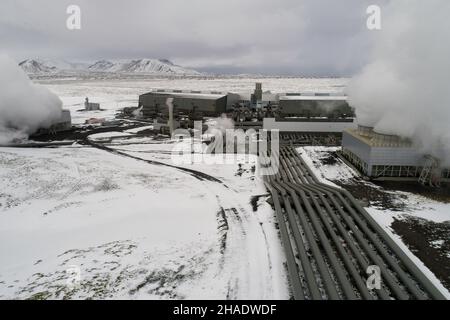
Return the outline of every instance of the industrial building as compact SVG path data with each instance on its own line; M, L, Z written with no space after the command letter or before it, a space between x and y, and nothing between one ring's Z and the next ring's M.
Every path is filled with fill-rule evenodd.
M179 120L183 127L191 125L190 121L199 120L205 117L217 117L225 113L235 121L237 127L245 129L253 128L258 129L262 128L269 130L277 129L282 132L291 133L301 133L316 134L321 136L330 134L334 137L333 141L340 142L344 130L356 127L354 120L354 112L347 102L347 97L342 95L333 95L329 93L272 93L268 91L264 92L261 83L256 83L254 91L250 93L235 93L212 91L208 92L198 91L155 89L139 97L139 107L144 117L155 119L162 123L168 118L168 109L167 102L169 98L173 98L173 112L174 120Z
M389 135L378 133L371 127L360 126L356 129L347 129L343 132L342 149L343 156L365 175L373 179L400 178L418 179L423 183L430 183L435 184L441 181L449 180L450 176L450 172L449 168L441 168L439 160L418 150L410 140L393 135Z
M262 101L263 98L262 83L256 83L255 88L254 94L253 95L253 99L251 100L258 101Z
M270 110L266 110L263 122L263 128L267 130L277 129L283 133L303 133L334 134L340 140L341 135L344 130L356 128L354 111L347 103L347 97L342 95L332 95L328 93L317 93L313 94L303 93L284 93L278 95L275 103L271 105Z
M148 117L153 118L162 115L167 115L168 111L168 108L166 104L168 98L173 98L174 112L174 116L183 115L190 115L194 114L198 117L207 116L219 116L227 111L227 94L216 92L203 93L199 91L184 92L180 90L167 91L165 90L157 90L139 96L139 106L142 107L144 117Z
M71 129L72 128L71 115L70 111L68 110L62 110L61 117L59 120L48 128L42 128L38 129L36 133L33 134L35 135L52 134L54 134L58 132L67 131Z
M239 104L238 105L242 107L246 107L254 109L259 109L264 108L270 105L274 105L278 104L279 97L279 93L272 93L269 91L264 92L262 88L262 83L256 83L253 93L245 93L235 94L240 98L232 102Z
M85 111L93 111L100 110L100 104L98 103L93 103L88 101L90 100L86 97L84 105L85 105Z
M341 96L317 93L315 95L287 94L279 97L278 108L278 112L281 117L293 117L314 118L318 118L322 117L327 118L354 118L354 110L348 105L346 96Z

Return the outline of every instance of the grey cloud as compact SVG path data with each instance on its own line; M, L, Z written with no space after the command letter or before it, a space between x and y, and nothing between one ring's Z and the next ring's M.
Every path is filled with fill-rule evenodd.
M5 44L3 49L18 59L36 56L81 59L149 57L164 57L186 66L208 71L235 72L251 72L308 75L348 75L358 70L367 60L372 41L372 35L365 27L366 16L365 9L374 1L362 0L350 0L343 2L328 0L220 0L216 1L206 0L137 0L131 1L83 0L72 1L62 0L2 0L0 4L0 27L0 41ZM66 9L69 4L78 4L82 10L82 31L70 31L65 28ZM389 0L378 0L378 4L382 5Z

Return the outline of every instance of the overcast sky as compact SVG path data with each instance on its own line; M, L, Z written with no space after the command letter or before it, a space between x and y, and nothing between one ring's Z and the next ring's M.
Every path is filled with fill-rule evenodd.
M17 60L36 57L75 60L89 60L120 58L167 58L180 65L203 71L223 73L253 73L316 76L349 76L358 71L369 59L369 52L377 32L366 29L366 10L369 4L378 4L382 9L387 0L227 0L130 0L124 1L96 0L0 0L0 50L4 51ZM67 15L66 10L71 3L81 7L81 30L67 30L66 25Z

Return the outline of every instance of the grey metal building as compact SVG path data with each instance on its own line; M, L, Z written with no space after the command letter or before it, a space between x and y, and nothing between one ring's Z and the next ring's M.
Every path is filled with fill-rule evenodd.
M226 112L227 106L227 95L220 93L203 93L194 91L188 92L184 92L180 90L167 91L163 90L158 90L158 91L150 92L139 96L139 106L143 106L143 115L146 117L154 117L160 114L167 114L167 109L166 102L168 98L173 98L174 111L174 115L195 113L204 116L211 116L216 117Z
M384 178L388 177L407 178L419 178L426 168L427 164L427 156L419 150L407 139L403 139L398 136L381 134L376 132L371 127L360 126L356 129L348 129L343 132L342 149L342 155L363 173L367 176L373 178ZM440 178L445 179L450 179L450 170L447 168L434 168L439 170Z
M64 131L70 130L72 127L72 122L70 110L67 110L63 109L61 113L61 117L58 121L53 124L48 128L41 128L37 130L33 135L53 134Z
M318 117L337 118L347 118L354 117L354 110L348 105L346 96L334 96L322 94L310 95L287 94L283 96L280 96L279 101L278 109L280 116L287 117L300 117L309 118L313 117L318 118Z
M100 104L98 103L93 103L89 101L88 97L86 97L84 105L85 105L85 110L88 111L93 111L100 110Z

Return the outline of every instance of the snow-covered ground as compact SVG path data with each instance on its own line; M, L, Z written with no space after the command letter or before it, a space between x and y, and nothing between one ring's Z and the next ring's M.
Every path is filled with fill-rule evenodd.
M446 222L450 221L450 203L443 203L415 194L409 192L395 191L388 191L370 182L362 180L359 173L345 163L339 158L332 155L341 148L335 147L315 147L301 147L297 149L304 160L313 171L316 176L321 182L338 187L336 183L351 184L357 181L368 187L393 196L401 201L402 205L401 209L390 210L383 207L377 202L370 202L366 209L369 213L384 229L407 254L439 288L446 296L450 300L450 293L424 264L421 260L416 257L402 240L400 236L393 230L391 226L395 219L402 219L410 217L419 218L438 223Z
M252 173L251 164L236 165L226 168L204 169L208 174L221 173L216 175L223 183L198 179L177 169L153 164L91 148L74 146L54 149L26 149L4 148L0 150L0 183L1 187L0 220L0 298L98 298L165 299L169 298L238 299L289 299L287 280L283 264L284 259L279 241L272 210L266 202L265 191L260 180ZM66 284L73 269L80 271L80 283L72 287ZM151 143L129 153L145 159L147 149L157 151ZM252 196L261 196L252 203ZM102 139L101 135L92 139Z
M241 160L229 165L182 164L178 166L201 172L219 180L198 179L191 174L176 168L144 162L150 160L172 165L171 154L173 143L168 140L133 136L138 131L152 127L142 123L143 128L89 136L93 141L106 144L123 155L78 145L67 147L39 149L0 148L0 288L0 298L114 298L146 299L187 298L204 298L287 299L289 295L283 255L272 209L266 202L267 193L255 171L254 162ZM253 91L255 82L262 82L264 90L275 92L343 92L348 79L255 78L181 79L139 79L78 80L74 79L52 79L39 81L62 98L65 108L71 110L74 124L80 124L92 117L112 119L120 108L137 105L138 96L154 88L248 92ZM367 210L436 283L436 278L410 251L390 227L394 218L410 215L438 222L450 220L450 206L409 193L401 193L411 205L404 211L388 211L371 202ZM306 147L299 150L316 175L326 183L356 179L358 174L339 160L333 165L317 165L321 157L327 157L332 148ZM101 104L101 111L82 112L85 97ZM75 269L81 281L73 287L67 283ZM440 241L433 241L433 246L440 247Z
M134 136L137 131L151 128L145 122L140 129L92 135L90 139L123 153L122 155L80 145L56 148L36 149L0 148L0 285L0 298L73 298L77 299L94 298L166 299L171 298L288 299L289 295L284 256L271 207L266 203L267 193L260 178L255 174L254 161L240 159L232 164L210 165L203 163L187 163L178 166L201 172L221 181L201 180L181 169L145 162L150 160L173 165L170 154L174 143L160 138ZM262 82L264 90L275 92L343 92L347 79L311 79L289 78L148 79L78 80L74 78L39 81L62 98L65 108L71 110L73 122L79 124L92 117L112 119L118 110L127 106L137 106L138 95L154 88L251 92L255 82ZM101 104L101 111L82 112L85 97ZM79 272L81 282L73 287L67 284L73 270Z
M143 122L141 129L96 134L89 138L135 158L79 145L58 148L32 149L0 148L0 281L0 298L102 298L159 299L174 298L289 299L289 288L284 264L285 260L272 210L267 201L267 192L255 171L253 162L240 160L230 165L184 164L179 166L202 172L221 181L199 180L188 172L171 167L145 162L146 159L171 164L170 152L173 144L165 139L134 136L137 131L151 128ZM140 79L78 80L74 78L39 81L62 98L65 108L71 110L73 123L80 124L92 117L113 119L118 110L127 106L137 106L138 95L154 88L251 92L255 82L263 82L263 89L275 92L302 91L342 92L346 79L280 79L276 78L204 79ZM85 97L101 104L101 111L82 112ZM73 269L80 273L80 284L73 287L66 285Z

